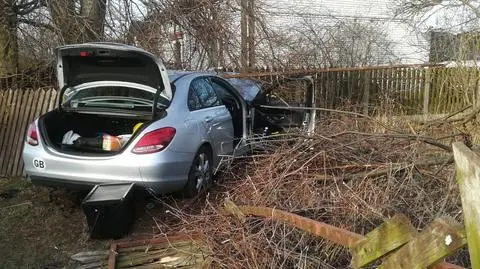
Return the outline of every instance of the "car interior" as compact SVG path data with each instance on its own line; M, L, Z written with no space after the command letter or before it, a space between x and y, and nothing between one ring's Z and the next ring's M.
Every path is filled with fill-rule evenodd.
M219 79L213 78L211 80L213 87L216 92L222 103L227 109L231 114L234 131L234 146L236 146L240 140L242 136L243 132L243 113L241 104L237 98L230 91L230 87L226 83Z

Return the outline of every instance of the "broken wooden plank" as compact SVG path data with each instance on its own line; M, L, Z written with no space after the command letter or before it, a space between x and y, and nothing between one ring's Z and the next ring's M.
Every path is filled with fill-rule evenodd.
M386 269L394 268L397 269L423 269L433 265L444 258L447 257L466 244L466 238L465 233L462 227L452 219L445 217L434 221L428 228L408 243L394 253L387 257L379 268Z
M313 235L322 237L335 243L347 247L353 246L356 241L363 238L363 236L325 223L316 221L291 213L280 210L263 207L237 206L232 202L230 201L225 203L229 206L225 208L226 213L233 215L242 219L244 215L249 215L269 218L273 220L283 222L307 232Z
M163 249L153 251L141 252L129 252L125 253L119 252L117 259L117 267L120 268L130 268L129 267L145 265L156 263L161 268L167 267L170 268L193 266L201 267L206 261L207 258L212 254L206 250L203 245L197 242L191 241L173 246L169 246Z
M359 268L366 266L389 253L392 251L397 249L412 240L418 233L409 220L405 215L399 214L388 220L367 234L364 238L357 241L350 250L352 255L351 266L354 268Z
M473 269L480 269L480 185L480 157L471 150L464 144L460 142L457 142L453 143L453 147L456 169L456 180L460 190L464 219L465 227L471 263Z
M149 239L143 239L131 241L120 241L116 242L117 246L118 249L122 249L134 247L153 245L167 243L172 243L178 241L194 240L198 240L200 236L196 233L189 234L183 233L177 233L177 234L154 237Z
M112 243L109 250L108 261L108 269L115 269L116 265L117 246L117 244L116 243Z
M84 263L85 263L84 260L91 258L89 257L94 257L101 256L105 258L105 260L108 256L108 251L102 250L100 251L90 251L80 252L75 254L71 256L71 259L77 261Z

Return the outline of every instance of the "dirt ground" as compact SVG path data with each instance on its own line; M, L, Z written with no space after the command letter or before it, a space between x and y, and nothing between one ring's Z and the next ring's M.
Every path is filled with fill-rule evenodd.
M81 207L81 203L86 193L77 191L71 191L34 186L20 178L1 178L0 183L0 258L0 268L72 268L75 264L70 260L70 256L81 251L94 250L107 250L111 240L93 240L89 238L88 229L85 216ZM159 231L155 222L159 219L151 217L160 215L163 209L158 203L154 203L150 200L138 199L136 200L138 218L131 232L125 239L149 236Z

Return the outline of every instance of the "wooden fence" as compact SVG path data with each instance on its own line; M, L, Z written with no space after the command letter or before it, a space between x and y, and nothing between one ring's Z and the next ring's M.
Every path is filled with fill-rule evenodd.
M23 162L21 157L28 124L40 115L54 108L57 100L57 91L51 88L45 89L0 90L0 176L18 176L22 174L23 168Z
M464 246L468 245L472 269L480 269L480 206L478 196L480 189L480 157L460 142L452 144L457 173L456 177L461 196L464 220L464 226L456 222L453 218L447 217L436 218L424 231L418 232L407 217L401 214L394 216L364 236L330 225L277 209L263 207L239 206L230 201L225 201L225 213L234 216L244 223L247 216L261 217L285 223L316 236L324 238L335 244L340 245L348 249L352 257L350 267L355 268L364 268L380 260L382 264L376 268L394 269L414 269L418 268L457 269L464 268L442 261Z
M404 65L398 66L320 69L267 73L251 73L228 75L223 77L246 77L263 82L266 89L270 88L275 90L277 95L288 102L301 103L304 97L302 93L306 87L313 87L316 98L316 107L323 108L359 110L365 114L381 114L385 112L400 114L436 114L452 112L471 105L476 107L480 100L480 70L475 68L447 68L439 66L425 65ZM21 152L23 148L23 141L28 123L43 113L54 108L57 96L57 92L52 88L40 88L42 89L0 90L0 176L20 176L24 165L21 159ZM297 78L310 75L313 80L296 80L291 78ZM313 81L313 85L308 86L309 81ZM350 108L345 107L346 103L350 104Z
M349 68L338 68L291 71L290 72L229 74L224 77L237 78L245 77L255 79L275 88L279 88L291 82L290 77L310 76L314 79L316 98L316 106L324 108L338 108L347 105L357 108L361 112L371 114L380 114L385 111L406 114L438 114L451 112L459 110L470 105L475 105L479 102L480 94L480 68L449 68L437 65L401 65L396 66ZM292 101L299 96L289 93L292 88L287 86L284 92L278 93L287 101Z

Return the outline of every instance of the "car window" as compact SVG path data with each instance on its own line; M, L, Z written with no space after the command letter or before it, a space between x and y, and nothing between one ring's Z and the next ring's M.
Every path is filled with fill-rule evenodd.
M197 110L203 107L201 105L198 97L195 91L191 89L189 93L188 100L188 106L190 109L191 110Z
M216 106L221 105L218 97L215 91L212 86L207 79L203 78L199 78L192 81L189 94L188 101L188 105L190 110L194 110Z
M235 99L228 89L226 89L224 85L220 83L213 79L212 78L211 83L212 85L219 98L222 100L226 98L227 99L231 99L235 100Z

